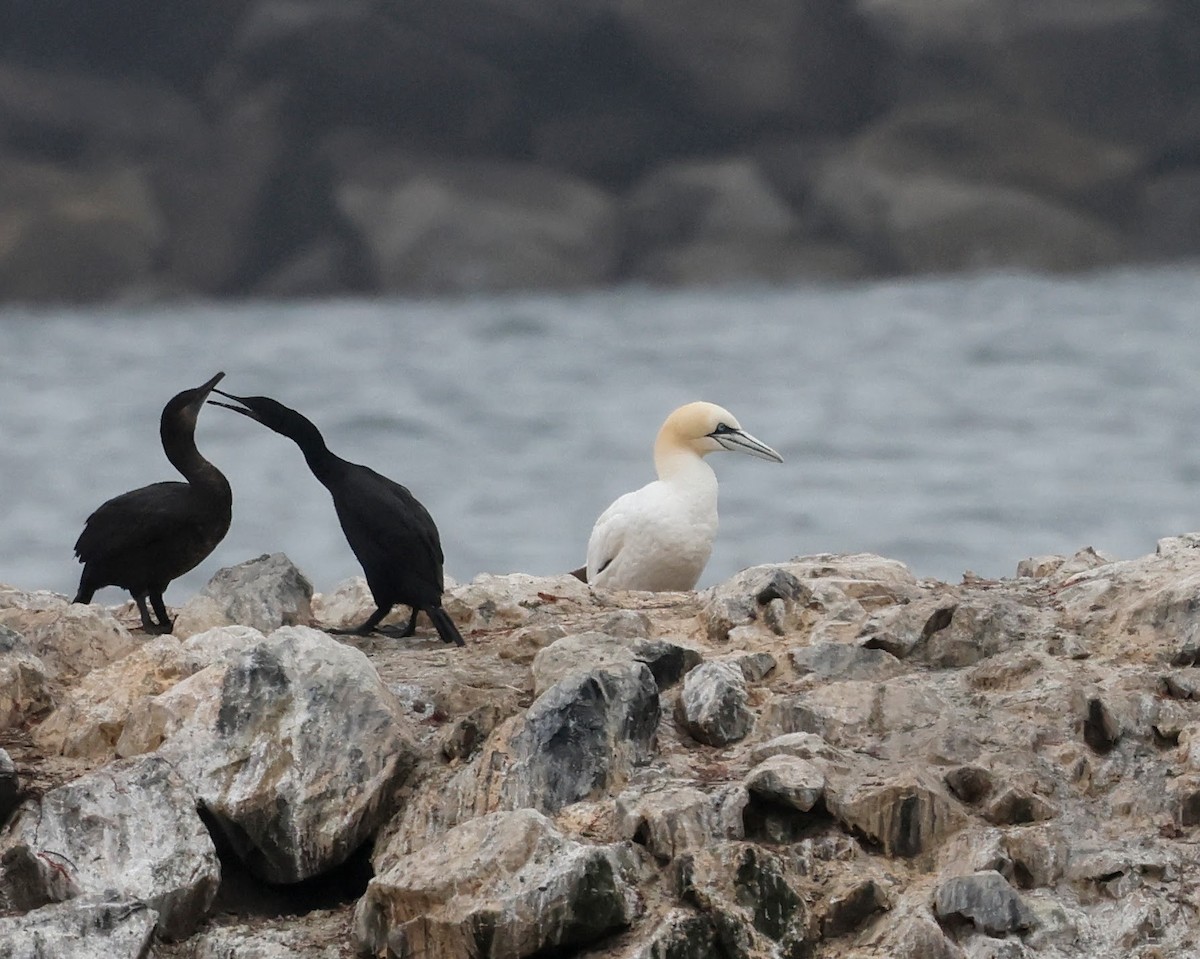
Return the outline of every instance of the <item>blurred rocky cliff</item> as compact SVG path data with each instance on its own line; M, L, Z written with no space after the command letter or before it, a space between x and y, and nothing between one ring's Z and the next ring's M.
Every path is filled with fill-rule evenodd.
M298 296L348 292L436 292L585 287L627 280L672 284L857 276L1006 266L1058 270L1200 254L1200 7L1191 0L664 0L199 0L186 4L0 0L0 301L89 300L134 295Z

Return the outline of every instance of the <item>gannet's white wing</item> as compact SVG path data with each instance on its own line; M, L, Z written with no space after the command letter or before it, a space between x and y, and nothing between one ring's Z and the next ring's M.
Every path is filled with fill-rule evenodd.
M587 548L588 583L603 585L597 581L603 574L612 575L612 565L625 547L627 539L638 515L642 512L639 508L639 496L644 492L644 488L624 494L617 499L598 517L590 535Z

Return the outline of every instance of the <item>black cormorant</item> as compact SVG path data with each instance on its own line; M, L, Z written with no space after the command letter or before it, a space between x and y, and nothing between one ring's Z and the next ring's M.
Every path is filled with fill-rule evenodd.
M330 451L317 427L300 413L266 396L242 397L214 391L239 405L209 401L247 416L297 443L314 475L331 493L335 509L348 543L361 565L377 608L358 628L329 631L367 635L374 631L406 637L414 634L418 611L425 610L443 642L465 645L460 633L442 605L444 557L437 528L430 514L408 489L369 468L343 460ZM411 607L412 615L402 633L377 627L396 603Z
M188 482L160 482L121 494L100 505L88 518L75 546L75 554L84 565L75 603L89 603L97 589L112 585L129 590L138 606L145 631L153 633L170 633L173 625L166 612L162 594L171 581L194 568L207 557L226 535L231 521L232 492L226 477L200 454L193 440L197 417L208 396L224 374L220 372L202 386L176 394L164 407L160 423L161 443L168 459ZM150 617L147 598L155 611L157 623Z

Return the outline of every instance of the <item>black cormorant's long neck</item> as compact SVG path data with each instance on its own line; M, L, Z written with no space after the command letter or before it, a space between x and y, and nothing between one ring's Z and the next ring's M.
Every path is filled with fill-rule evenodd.
M314 476L323 484L329 487L343 471L347 463L329 450L321 434L315 425L305 419L302 423L298 424L286 434L295 442L302 452Z
M222 499L231 499L231 488L225 476L197 450L194 440L193 430L179 431L168 430L161 433L163 447L169 461L188 481L191 485Z

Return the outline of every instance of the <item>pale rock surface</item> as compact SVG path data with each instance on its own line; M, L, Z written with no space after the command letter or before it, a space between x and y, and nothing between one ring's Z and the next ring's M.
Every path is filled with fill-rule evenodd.
M382 808L414 764L413 734L396 701L363 654L309 627L285 627L228 660L194 674L157 699L161 712L168 717L158 754L176 764L208 814L242 860L256 874L275 883L295 882L338 865L379 826Z
M494 813L463 823L420 852L397 860L392 867L371 881L355 912L354 937L362 955L421 959L457 959L468 955L519 956L583 946L631 922L639 910L630 874L638 863L628 847L582 844L562 836L542 814L528 809Z
M0 919L0 958L5 959L98 959L146 959L154 934L157 918L153 910L138 902L129 902L104 896L88 896L66 902L51 904L15 917Z
M354 576L337 584L332 592L323 594L317 593L312 596L311 609L318 628L329 629L347 629L356 627L370 615L376 607L364 576ZM406 622L411 612L410 607L398 606L382 621L388 625L398 622Z
M138 646L116 662L92 671L70 690L57 709L37 728L35 735L38 744L48 752L69 756L102 759L134 754L117 749L130 716L150 707L154 699L177 683L221 658L226 653L262 639L262 633L248 627L235 626L214 629L182 640L172 635L157 636Z
M444 599L444 606L462 629L510 628L526 623L538 608L549 604L588 605L592 602L590 588L570 574L553 577L536 577L522 572L503 575L481 574L469 583L450 589Z
M294 929L280 928L264 928L256 923L231 925L212 926L190 938L181 954L181 959L298 959L344 959L347 953L340 940L323 944L314 943L311 932L305 925Z
M265 634L283 626L294 625L311 625L313 618L311 603L313 587L297 567L282 553L263 555L236 565L218 570L195 598L205 608L219 613L225 622L212 625L240 625L257 629ZM181 616L189 612L190 602L181 611ZM192 614L197 621L202 617L198 614Z
M8 896L19 908L28 909L79 896L118 896L122 901L143 903L157 914L157 933L171 939L185 938L200 924L216 894L221 875L215 848L196 811L194 796L182 778L161 758L151 757L113 764L49 792L22 808L6 834L0 861L0 882L8 887Z
M1190 906L1200 894L1192 850L1200 823L1200 631L1194 605L1200 589L1200 535L1164 539L1153 555L1116 561L1091 548L1009 580L920 581L900 563L874 556L823 554L750 570L704 593L608 593L562 577L488 577L447 592L457 621L474 626L468 651L351 636L341 642L294 626L268 639L227 628L208 634L206 667L155 695L126 696L120 671L109 673L113 702L131 701L115 754L179 750L178 767L216 802L220 775L247 796L225 828L248 830L277 850L280 818L309 812L371 846L375 876L445 854L447 835L495 813L550 816L556 832L585 851L624 848L636 864L621 874L639 903L625 921L576 946L539 946L542 955L577 953L590 959L768 959L955 959L1014 956L1054 959L1147 959L1200 952ZM346 897L307 916L222 915L239 930L211 947L246 951L290 943L297 955L321 956L332 942L349 952L354 881L328 857L314 883L275 891L295 901L327 881ZM705 667L723 668L745 685L750 732L717 748L697 743L676 719L686 677ZM978 874L998 874L1026 904L1033 924L1001 934L984 932L962 912L935 919L936 890ZM50 755L18 727L3 742L31 795L45 794L111 759L111 752L80 759ZM623 641L636 657L566 672L537 696L534 660L557 640L598 634ZM806 812L787 804L760 769L803 762L824 779L824 791ZM397 751L413 772L378 788L357 832L338 818ZM65 602L53 595L0 591L19 633ZM291 761L338 776L357 751L372 759L310 802ZM300 631L312 648L297 662L336 661L345 681L322 686L323 667L305 674L278 645ZM400 928L414 935L424 915L461 920L452 897L442 905L410 903ZM64 673L49 677L54 700L72 708L81 679ZM551 865L521 864L527 894L553 886ZM157 944L155 959L186 959L213 927L180 944ZM570 664L573 639L541 659ZM363 693L392 718L372 726ZM287 845L298 853L316 842L301 828ZM113 613L98 609L94 629L111 629ZM451 855L445 873L475 868ZM231 888L225 908L249 909ZM222 703L230 735L217 735ZM301 749L315 738L319 760Z
M642 844L659 862L667 862L686 852L705 848L715 841L744 838L743 812L750 799L742 786L724 787L713 792L705 792L683 781L668 780L630 788L618 796L615 805L616 828L621 838Z
M53 706L51 682L44 665L33 653L21 635L6 627L0 626L0 730L20 725L47 713Z
M746 778L745 785L749 792L766 800L789 806L801 812L808 812L822 799L825 787L825 775L817 765L807 760L784 754L778 754L765 759L752 769Z
M0 626L8 626L20 634L32 653L44 663L53 678L70 681L122 657L134 648L135 642L128 629L117 620L112 610L95 605L71 604L61 595L43 591L29 592L0 586Z
M629 639L598 631L561 637L537 653L532 664L535 694L540 695L547 689L573 672L588 671L614 664L640 662L648 666L661 689L676 681L688 670L699 664L701 656L698 650L666 640Z

